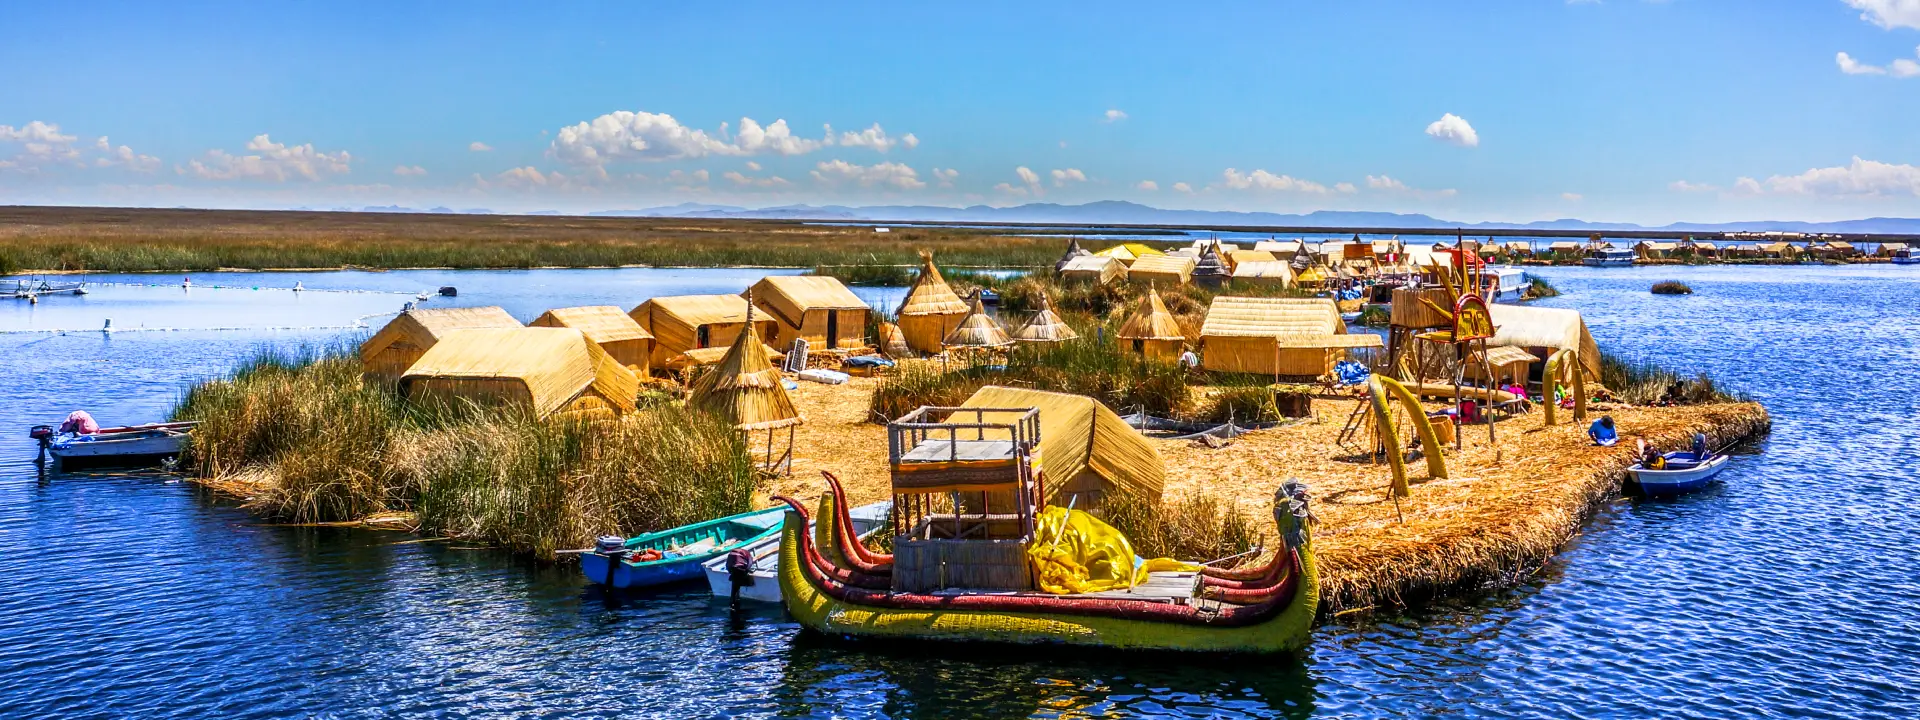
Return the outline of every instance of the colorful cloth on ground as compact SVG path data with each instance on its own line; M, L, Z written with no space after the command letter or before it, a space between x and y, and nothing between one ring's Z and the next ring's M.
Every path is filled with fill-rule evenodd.
M1200 566L1164 558L1143 560L1135 555L1129 541L1121 532L1086 512L1051 505L1036 517L1036 532L1028 551L1039 590L1054 594L1090 593L1129 587L1145 581L1151 572L1199 571Z

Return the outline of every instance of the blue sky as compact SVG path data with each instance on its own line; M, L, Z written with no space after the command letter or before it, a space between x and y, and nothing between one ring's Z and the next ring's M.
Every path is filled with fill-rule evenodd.
M764 206L798 203L971 205L1129 200L1162 207L1297 212L1324 209L1423 212L1459 221L1576 218L1640 223L1920 215L1920 0L1535 0L1531 2L998 3L670 4L660 2L418 5L376 3L220 4L12 3L0 16L0 203L229 207L444 206L511 211L633 209L688 201Z

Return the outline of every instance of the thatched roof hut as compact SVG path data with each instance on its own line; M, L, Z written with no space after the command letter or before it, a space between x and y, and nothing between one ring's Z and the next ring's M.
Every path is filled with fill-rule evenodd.
M1600 377L1600 352L1580 313L1571 309L1502 304L1489 304L1489 309L1496 335L1487 341L1490 346L1508 346L1526 349L1541 357L1549 356L1552 350L1573 349L1579 354L1582 364L1593 378Z
M942 342L942 346L947 350L966 349L990 349L1003 348L1014 343L997 320L985 311L979 293L972 296L970 312L963 320Z
M442 308L409 310L401 313L362 344L359 349L365 375L370 378L391 381L398 380L420 357L450 332L463 329L482 328L518 328L522 325L503 309L496 306L470 308Z
M653 298L634 308L629 315L654 336L652 361L655 366L665 366L673 358L689 350L730 346L739 332L748 325L748 302L737 294L671 296ZM753 323L755 334L764 339L772 337L776 330L776 321L766 317L755 317Z
M1256 249L1254 250L1237 250L1227 251L1224 255L1225 262L1230 271L1242 263L1253 262L1276 262L1280 259L1271 251Z
M1237 284L1272 286L1277 287L1293 287L1295 275L1290 263L1275 260L1267 261L1249 261L1238 262L1231 274L1231 281Z
M1168 309L1155 289L1150 287L1133 314L1129 316L1116 335L1119 339L1130 342L1132 350L1149 358L1172 361L1177 358L1183 349L1186 337L1176 318Z
M1050 299L1043 291L1040 295L1040 309L1024 324L1011 335L1014 341L1024 343L1053 343L1074 339L1079 336L1051 307Z
M1132 242L1134 243L1123 243L1092 253L1097 256L1111 257L1119 260L1130 267L1134 262L1143 257L1163 255L1161 251L1143 243Z
M629 315L615 306L582 306L548 310L528 325L536 327L561 327L579 330L621 364L644 377L650 371L653 336Z
M1201 249L1191 274L1194 281L1206 287L1217 288L1224 285L1230 273L1216 244L1210 244Z
M737 429L744 431L769 430L794 426L804 421L787 394L779 370L768 361L768 349L753 333L738 333L720 362L695 380L689 389L688 408L717 415Z
M921 272L898 308L897 322L908 344L914 351L927 354L936 354L943 351L943 342L970 312L969 306L952 291L934 264L931 253L923 251Z
M1128 268L1128 280L1136 283L1175 286L1183 285L1191 282L1196 263L1195 258L1169 255L1154 255L1138 259Z
M410 400L447 402L461 400L522 407L541 417L562 413L592 416L621 414L634 410L640 379L580 331L572 328L517 327L464 329L449 332L404 373L398 387Z
M768 276L755 284L744 294L752 299L756 306L777 320L776 348L791 348L795 339L806 339L813 350L865 347L866 341L864 331L870 307L836 278L825 276L797 275L793 276Z
M1370 334L1348 334L1335 303L1329 299L1256 298L1219 296L1210 305L1200 334L1204 349L1203 367L1216 371L1311 377L1325 376L1349 349L1382 347L1380 337Z
M1069 262L1078 258L1092 257L1091 253L1080 246L1077 241L1077 238L1070 238L1068 245L1061 259L1056 262L1055 267L1056 272L1061 272Z
M904 335L896 324L884 321L877 324L877 332L881 351L890 358L901 359L915 357L916 353L907 343Z
M1061 282L1083 282L1102 285L1127 279L1128 270L1124 263L1113 257L1092 255L1072 259L1060 266L1058 271Z
M961 406L985 408L1034 408L1038 410L1040 449L1036 455L1044 459L1046 504L1087 509L1099 509L1105 497L1118 493L1128 493L1156 506L1164 493L1165 469L1162 459L1149 441L1108 408L1085 396L988 385L975 392ZM987 413L982 422L1009 422L1012 417L996 417L997 413Z
M689 350L669 358L662 367L674 371L684 371L690 368L719 364L731 349L731 345L726 346L705 348ZM766 356L770 364L779 365L784 358L784 353L762 344Z

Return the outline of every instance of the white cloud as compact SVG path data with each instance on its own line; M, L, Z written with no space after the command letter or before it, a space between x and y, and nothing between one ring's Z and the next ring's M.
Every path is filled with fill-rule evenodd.
M1577 202L1582 200L1585 198L1582 194L1570 192L1564 192L1560 194L1561 199L1572 202Z
M472 152L491 152L494 148L480 141L475 141L470 143L468 149Z
M1192 187L1188 184L1184 182L1177 182L1171 187L1174 191L1185 194L1191 194L1193 191Z
M749 161L744 164L750 171L757 172L763 169L759 163L753 161Z
M1891 63L1890 71L1892 76L1900 78L1904 78L1920 76L1920 64L1912 60L1902 58L1896 59ZM1920 49L1917 49L1917 53L1920 53Z
M1377 176L1367 175L1366 180L1368 188L1374 190L1404 191L1410 188L1401 181L1387 176Z
M1671 191L1678 192L1711 192L1719 189L1716 185L1701 183L1692 183L1685 180L1678 180L1669 184L1668 187Z
M1920 29L1920 0L1843 0L1847 5L1862 11L1861 19L1886 29L1903 28Z
M917 172L907 165L890 162L885 162L869 166L861 166L837 159L818 163L811 175L817 180L828 184L855 183L862 187L879 186L907 190L924 188L926 183L918 178Z
M1054 187L1065 187L1068 183L1085 182L1089 179L1081 170L1073 168L1051 170L1050 174Z
M1108 109L1103 116L1103 122L1112 123L1125 120L1129 117L1127 113L1118 109Z
M670 115L644 112L617 111L558 130L547 154L561 161L575 166L598 165L616 161L655 161L720 156L780 155L789 156L805 154L832 144L831 129L819 140L796 137L783 119L764 126L750 118L741 118L738 132L729 140L723 123L717 135L684 126ZM918 142L909 136L893 142L910 147Z
M1893 164L1868 160L1855 156L1850 165L1811 169L1801 174L1790 176L1772 176L1765 181L1764 186L1769 192L1824 197L1853 197L1920 196L1920 167L1908 164ZM1741 178L1742 183L1752 183L1751 178Z
M910 133L896 139L890 138L880 124L876 123L872 127L858 132L845 132L840 135L839 145L850 147L869 147L881 153L886 153L897 145L911 150L918 145L917 137Z
M1837 53L1836 60L1838 67L1844 74L1855 75L1865 75L1869 74L1880 75L1886 74L1887 70L1882 67L1859 63L1847 53L1843 51Z
M1738 177L1733 186L1735 192L1739 194L1759 194L1765 191L1758 181L1750 177Z
M315 181L329 175L347 174L350 170L351 154L345 151L329 153L317 151L312 144L290 145L272 142L267 134L261 134L250 140L245 148L250 154L236 156L219 149L209 150L204 160L191 160L186 168L176 167L176 172L183 175L189 174L204 179L222 180L243 179L282 182L292 179Z
M21 147L21 151L0 168L18 168L25 171L37 171L42 165L68 163L83 167L79 150L73 146L76 136L61 133L58 125L36 120L18 128L0 124L0 142L18 143Z
M76 140L75 136L60 133L58 125L36 120L18 128L6 125L0 125L0 140L15 142L34 142L52 144L69 144Z
M1443 142L1463 147L1478 147L1479 138L1474 128L1464 119L1451 113L1445 113L1442 118L1428 125L1424 133Z
M95 159L95 167L108 167L119 166L135 172L148 173L156 172L161 167L161 161L156 157L148 155L138 154L125 145L113 146L105 135L96 140L95 146L103 155Z
M935 167L932 169L931 174L938 182L939 186L943 188L950 188L954 187L954 181L960 173L958 170L949 168L945 169Z
M394 167L393 174L404 177L414 177L427 175L427 171L422 167L417 165L412 166L402 165Z
M994 191L1014 196L1021 197L1027 196L1030 193L1026 187L1014 186L1008 183L1003 182L996 184L993 188Z
M790 187L791 183L783 178L776 176L762 178L747 176L736 171L729 171L723 174L723 178L741 187L778 188Z
M1150 180L1143 180L1136 184L1136 189L1141 191L1152 192L1157 191L1159 188L1157 182Z
M1221 185L1227 189L1242 190L1249 189L1288 192L1298 192L1314 194L1324 194L1328 192L1328 188L1320 183L1296 178L1286 175L1277 175L1261 169L1257 169L1251 173L1242 173L1233 167L1223 171Z
M1346 194L1357 193L1357 187L1353 184L1349 182L1337 182L1333 188L1335 192Z
M1413 187L1400 180L1384 175L1376 176L1368 175L1365 180L1368 190L1376 192L1406 195L1426 199L1451 197L1457 194L1457 190L1453 189L1428 190ZM1339 183L1335 189L1341 192L1353 192L1351 184Z

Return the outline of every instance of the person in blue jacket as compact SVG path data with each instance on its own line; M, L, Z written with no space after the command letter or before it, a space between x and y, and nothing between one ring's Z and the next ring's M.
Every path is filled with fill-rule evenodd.
M1599 446L1611 446L1617 443L1618 437L1614 421L1610 416L1603 416L1592 423L1588 432L1589 437Z

